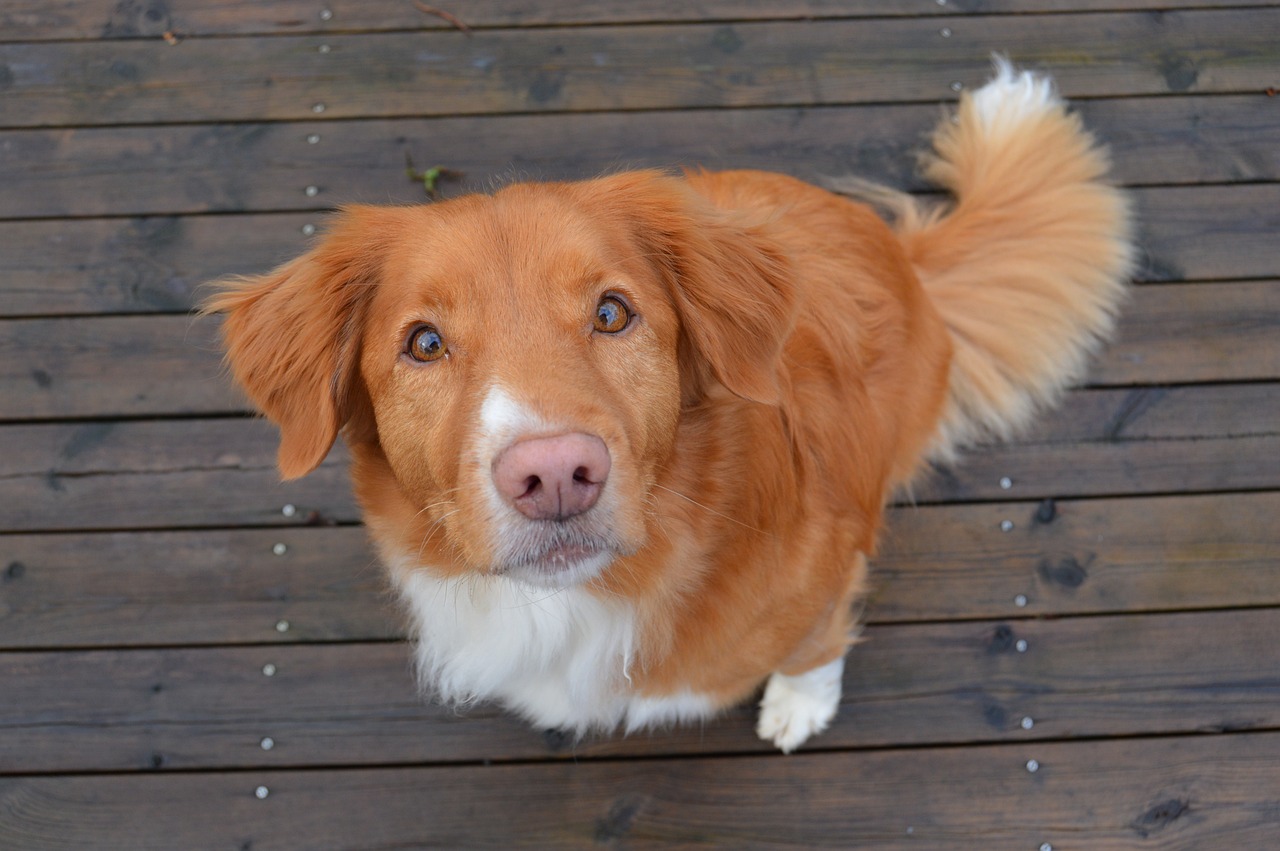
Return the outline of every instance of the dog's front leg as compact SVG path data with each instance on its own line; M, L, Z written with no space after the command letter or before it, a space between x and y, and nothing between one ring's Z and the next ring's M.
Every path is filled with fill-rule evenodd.
M796 675L792 675L776 672L770 676L760 706L757 733L764 740L771 741L785 753L789 753L811 737L825 730L835 716L841 698L844 657L840 656L833 661Z

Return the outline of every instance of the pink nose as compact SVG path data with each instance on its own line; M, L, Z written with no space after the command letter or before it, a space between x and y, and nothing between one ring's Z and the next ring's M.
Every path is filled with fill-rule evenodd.
M527 517L538 520L563 519L583 513L592 507L598 499L611 468L611 460L607 447L599 437L582 433L571 433L551 437L535 438L516 442L500 453L493 466L493 478L499 494Z

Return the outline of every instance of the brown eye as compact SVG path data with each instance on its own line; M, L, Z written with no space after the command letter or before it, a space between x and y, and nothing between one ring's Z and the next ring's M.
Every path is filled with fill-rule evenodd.
M600 333L616 334L628 327L632 318L632 313L625 303L616 296L606 295L600 299L595 312L594 321L594 329Z
M419 362L431 362L441 359L447 352L447 348L443 339L437 329L429 325L423 325L414 330L410 336L407 345L407 352L412 359Z

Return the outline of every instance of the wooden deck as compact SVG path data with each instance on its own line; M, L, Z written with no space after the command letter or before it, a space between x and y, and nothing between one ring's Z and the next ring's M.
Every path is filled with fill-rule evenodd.
M1203 0L704 0L475 0L447 5L471 32L400 0L129 0L5 0L0 18L0 849L546 847L684 845L971 849L1272 849L1280 844L1280 98L1280 3ZM424 200L404 161L465 171L445 194L484 188L509 177L580 177L627 165L752 166L812 177L853 172L918 188L911 157L956 87L980 84L993 49L1054 74L1091 127L1112 146L1118 180L1131 187L1141 218L1144 264L1118 339L1063 408L1017 444L982 451L918 489L916 506L895 508L876 569L866 642L852 651L842 709L832 731L786 758L754 739L750 707L706 727L575 743L482 707L463 717L417 699L398 617L363 537L338 449L315 476L279 485L273 428L253 418L221 373L212 324L188 316L207 279L261 269L299 253L334 204Z

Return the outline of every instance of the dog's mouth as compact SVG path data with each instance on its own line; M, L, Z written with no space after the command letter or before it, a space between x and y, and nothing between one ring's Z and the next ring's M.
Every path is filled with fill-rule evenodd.
M505 541L495 560L497 572L534 585L552 588L564 588L585 582L597 576L618 556L627 550L614 535L575 521L536 521L525 525Z

